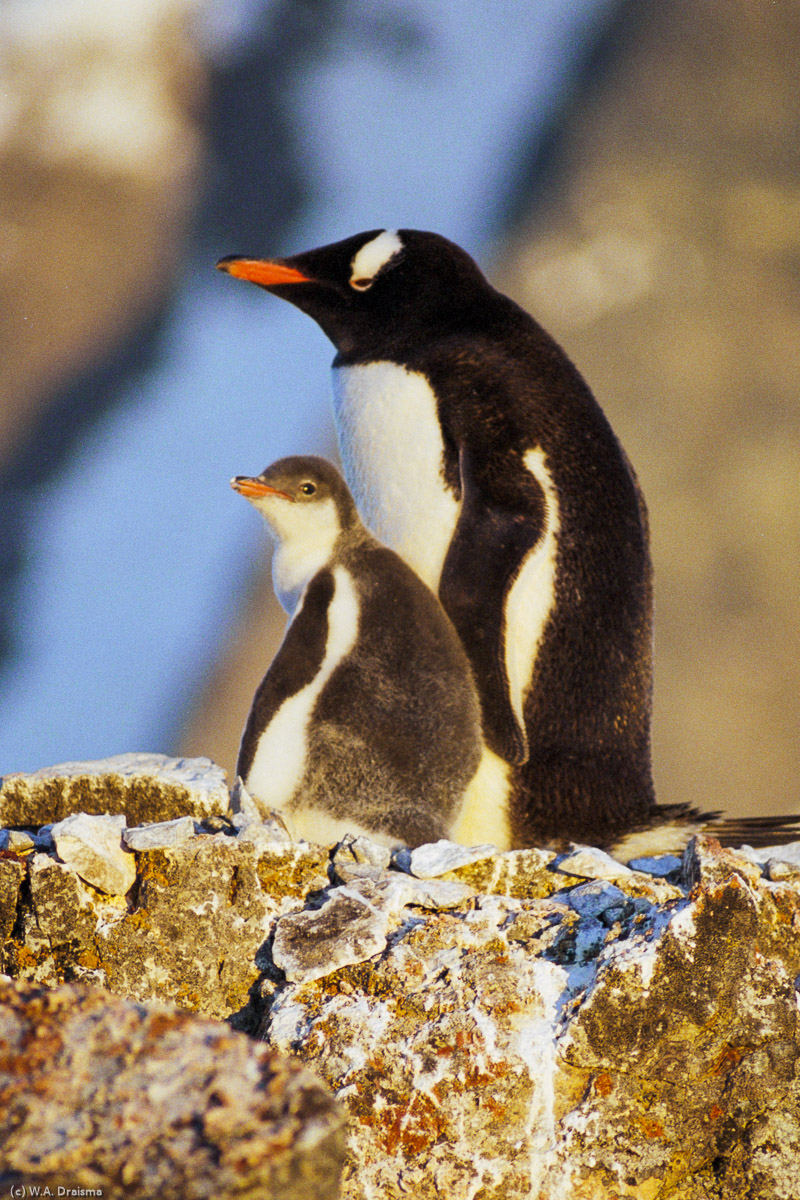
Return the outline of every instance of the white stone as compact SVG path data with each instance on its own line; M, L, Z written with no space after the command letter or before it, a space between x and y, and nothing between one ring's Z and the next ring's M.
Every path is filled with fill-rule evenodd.
M800 866L800 840L782 845L754 848L746 844L737 848L736 852L762 865L772 860Z
M273 960L290 982L307 983L323 977L344 966L363 962L384 950L390 921L389 910L376 908L361 895L346 888L338 888L321 908L289 915L277 921L272 952Z
M36 842L33 836L23 831L11 829L2 831L6 836L5 840L0 842L0 848L4 848L16 853L24 853L34 849Z
M240 828L249 821L261 822L261 812L246 787L241 777L237 775L230 797L231 808L234 814L233 823Z
M231 793L231 806L233 813L232 823L238 831L238 840L242 842L250 842L260 849L274 844L288 844L293 840L280 813L276 810L267 810L263 815L238 775Z
M629 877L632 873L629 867L622 864L603 851L596 848L586 847L580 847L557 862L557 869L564 873L579 877L590 879L602 879L613 880Z
M431 843L418 847L404 855L397 856L398 865L418 878L431 879L474 862L497 855L497 847L490 845L467 847L442 839L435 843Z
M126 822L123 815L91 815L80 813L66 818L53 826L51 832L58 856L65 863L73 867L84 880L100 890L113 895L124 895L136 879L135 856L121 847L121 835Z
M285 845L291 843L292 839L283 826L271 821L257 823L249 822L242 827L237 835L237 842L241 844L249 843L255 846L258 851Z
M177 846L195 835L195 820L189 815L172 820L139 826L122 830L122 840L129 850L140 851Z
M348 834L343 838L334 855L334 864L338 867L345 864L361 864L383 869L388 869L391 859L391 852L388 847L373 840L366 836L355 836Z
M447 881L421 881L396 871L380 872L378 868L368 867L370 877L355 878L347 885L333 889L328 899L320 908L286 916L277 922L272 958L292 983L307 983L325 976L342 967L366 961L385 949L389 930L401 926L408 907L442 910L458 906L475 896L474 889L465 884Z

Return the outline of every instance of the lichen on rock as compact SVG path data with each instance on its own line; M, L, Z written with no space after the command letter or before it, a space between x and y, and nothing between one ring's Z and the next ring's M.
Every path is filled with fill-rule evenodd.
M199 819L188 814L125 832L116 849L135 867L135 880L124 893L108 891L66 852L59 826L24 831L23 854L0 849L0 916L7 972L52 986L79 979L140 1002L166 1000L257 1034L277 1050L302 1059L320 1074L349 1111L348 1156L343 1178L343 1200L393 1200L413 1192L419 1200L555 1200L635 1196L639 1200L794 1200L800 1156L800 1038L797 983L800 978L800 889L796 875L797 847L733 851L698 836L681 859L638 860L626 866L591 848L575 846L560 854L535 848L507 852L445 843L391 852L360 835L327 847L292 842L277 815L262 822L239 787L232 811ZM68 820L65 828L113 828L118 844L124 818Z
M129 825L166 820L190 814L200 818L229 810L229 796L224 772L207 758L179 759L158 754L130 753L92 762L66 763L29 773L7 774L0 781L0 825L35 826L58 821L73 814L125 814Z
M325 1088L301 1065L221 1025L160 1005L150 1008L74 985L50 989L0 979L0 1144L0 1184L9 1195L99 1195L137 1200L204 1200L257 1200L276 1195L283 1200L336 1200L344 1146L344 1116Z

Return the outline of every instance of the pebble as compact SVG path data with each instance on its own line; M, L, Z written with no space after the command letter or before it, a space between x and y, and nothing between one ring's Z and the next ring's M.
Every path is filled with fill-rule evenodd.
M26 853L32 850L36 847L36 840L32 835L26 832L13 829L2 829L0 832L0 849L8 850L15 853Z
M629 903L628 897L619 888L608 882L601 880L593 880L570 889L566 897L571 908L578 913L581 917L590 918L598 917L608 910L616 909L623 910Z
M87 883L110 895L124 895L136 879L135 855L122 848L121 835L126 823L123 815L91 815L80 813L66 818L52 826L51 833L58 857L73 868Z
M492 845L464 846L442 839L434 843L425 844L412 850L405 848L395 853L394 861L400 869L418 878L431 879L475 862L499 854L498 848Z
M664 878L681 871L682 857L670 854L654 857L645 857L633 859L628 862L628 866L631 870L641 872L659 878Z
M628 877L633 873L630 868L622 864L603 851L596 848L582 847L567 853L566 857L556 860L556 867L561 872L584 878L613 880Z
M167 848L182 844L195 835L195 821L190 815L171 820L124 829L122 830L122 840L129 850L138 851Z

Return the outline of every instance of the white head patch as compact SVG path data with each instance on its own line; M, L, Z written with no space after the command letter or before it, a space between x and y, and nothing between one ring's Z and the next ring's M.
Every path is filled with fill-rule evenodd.
M360 248L352 260L350 282L356 288L366 289L384 265L402 249L402 242L396 230L385 230Z

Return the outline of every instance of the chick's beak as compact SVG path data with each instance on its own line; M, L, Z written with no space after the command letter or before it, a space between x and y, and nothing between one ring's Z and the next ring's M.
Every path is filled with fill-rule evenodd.
M247 498L258 498L269 495L274 495L289 500L294 500L288 493L270 486L257 477L237 476L230 480L230 486L241 495Z
M238 278L246 280L267 288L280 285L313 282L310 278L298 270L278 261L241 258L232 256L220 259L216 264L216 268Z

